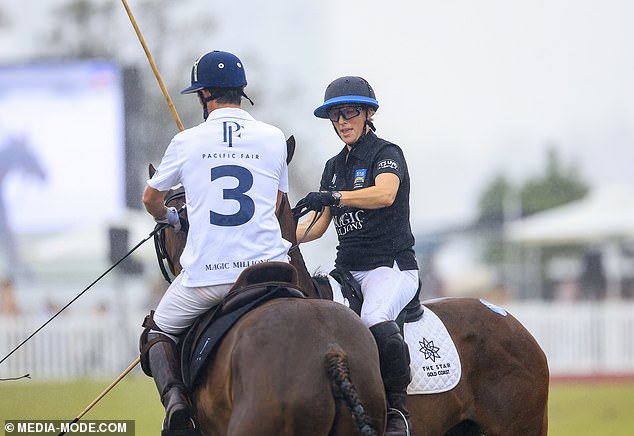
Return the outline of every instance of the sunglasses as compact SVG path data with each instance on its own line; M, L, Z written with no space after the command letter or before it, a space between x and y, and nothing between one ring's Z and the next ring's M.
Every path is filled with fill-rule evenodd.
M334 122L338 122L340 117L343 117L344 120L349 120L360 115L363 108L359 106L355 107L345 107L332 110L328 112L328 116L330 120Z

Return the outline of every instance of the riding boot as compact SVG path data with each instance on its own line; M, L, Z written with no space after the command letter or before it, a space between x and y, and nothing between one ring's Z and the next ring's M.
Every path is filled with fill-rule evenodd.
M162 403L167 411L162 432L162 436L176 436L197 435L192 417L191 405L184 385L181 378L180 366L176 346L171 339L157 341L148 349L148 357L151 373L160 394ZM153 332L148 334L148 340L152 340L162 335Z
M407 392L394 392L386 391L388 407L388 418L385 436L391 436L410 435L411 428L409 420L410 416L407 407Z
M384 321L369 328L375 339L379 353L380 369L386 393L388 409L387 423L385 436L410 436L410 430L409 413L407 409L407 387L411 381L409 349L401 333L399 326L393 321Z

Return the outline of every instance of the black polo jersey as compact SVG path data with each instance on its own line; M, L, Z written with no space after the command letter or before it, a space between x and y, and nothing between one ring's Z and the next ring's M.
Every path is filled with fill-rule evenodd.
M392 267L395 260L401 270L419 269L413 249L414 239L410 224L410 208L409 204L410 180L407 165L402 151L400 147L376 136L373 132L369 132L349 153L346 145L340 153L327 161L321 180L321 190L351 191L375 185L375 178L382 173L393 173L399 177L400 184L395 200L391 206L378 209L366 209L346 206L330 208L339 241L335 263L336 267L356 271L366 271L382 266Z

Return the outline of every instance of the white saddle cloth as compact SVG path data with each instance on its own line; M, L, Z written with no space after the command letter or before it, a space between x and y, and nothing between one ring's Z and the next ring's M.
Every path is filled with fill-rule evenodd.
M412 380L408 388L408 394L428 394L444 392L453 389L461 379L461 366L459 357L453 341L441 320L429 309L425 307L422 318L418 321L404 324L404 338L408 345L411 361L410 365ZM349 307L348 301L343 297L339 283L330 276L328 276L333 292L333 300L343 304Z
M404 337L409 347L411 361L410 365L412 380L408 388L408 394L427 394L445 392L455 387L461 379L461 363L454 343L443 323L428 307L424 307L423 317L419 321L404 324Z

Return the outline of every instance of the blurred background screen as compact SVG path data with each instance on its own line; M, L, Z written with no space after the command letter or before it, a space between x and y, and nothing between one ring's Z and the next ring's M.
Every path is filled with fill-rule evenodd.
M65 62L0 65L0 210L11 232L20 233L43 233L63 231L86 223L106 220L121 213L125 206L124 191L124 115L122 81L119 67L113 63L102 61L74 61Z

